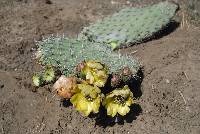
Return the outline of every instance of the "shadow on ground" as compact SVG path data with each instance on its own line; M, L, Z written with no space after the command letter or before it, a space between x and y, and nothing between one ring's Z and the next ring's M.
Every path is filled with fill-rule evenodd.
M99 108L101 109L99 113L95 119L96 121L96 125L100 126L104 128L108 127L109 126L114 126L116 124L122 125L127 122L127 123L131 123L135 120L136 120L138 115L141 113L142 113L142 109L140 105L138 104L133 104L130 108L130 112L125 116L124 117L119 115L116 115L118 116L112 118L112 117L107 116L106 110L103 108Z
M145 41L145 42L153 40L157 39L156 40L164 37L165 36L166 36L172 33L173 32L179 27L180 23L176 21L172 21L168 24L166 25L168 26L166 26L161 30L154 34L154 36L150 39Z
M98 125L105 128L109 126L115 126L113 125L118 124L123 125L126 121L127 123L131 123L138 118L137 117L141 112L142 114L142 109L140 105L135 103L130 107L130 111L127 115L123 117L124 116L117 115L117 116L112 118L112 117L107 116L107 114L105 108L100 108L100 112L99 113L95 115L91 115L90 117L92 118L94 117L96 121L96 125ZM134 95L135 98L140 98L142 96L141 85L142 81L144 77L142 70L139 70L136 76L138 77L134 77L127 83L126 83L132 91Z

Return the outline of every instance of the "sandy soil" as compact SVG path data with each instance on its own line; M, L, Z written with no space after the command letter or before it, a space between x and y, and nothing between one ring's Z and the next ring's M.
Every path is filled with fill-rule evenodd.
M11 0L0 0L0 134L31 134L35 133L48 134L97 134L101 133L116 134L158 134L200 134L200 37L200 28L187 23L182 27L176 23L172 23L167 30L161 33L159 37L145 43L122 50L120 51L125 54L133 53L132 56L140 60L143 66L143 73L144 77L141 84L141 90L140 99L138 99L138 105L133 106L133 110L126 119L124 124L114 124L100 117L96 119L93 117L87 118L75 111L71 105L61 103L59 97L53 97L54 95L51 91L51 85L40 87L36 92L31 83L31 77L33 72L40 69L33 59L33 54L36 48L35 44L35 40L41 40L43 36L45 37L51 34L60 34L64 33L71 37L76 37L79 32L84 26L116 11L125 6L137 6L154 3L160 0L130 0L130 2L123 0L112 1L108 0Z

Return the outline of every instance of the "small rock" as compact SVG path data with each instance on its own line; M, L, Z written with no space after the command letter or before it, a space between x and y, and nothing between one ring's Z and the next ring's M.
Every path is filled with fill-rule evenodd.
M126 1L126 4L131 4L131 2L130 1Z
M169 84L171 82L167 79L166 78L166 83Z

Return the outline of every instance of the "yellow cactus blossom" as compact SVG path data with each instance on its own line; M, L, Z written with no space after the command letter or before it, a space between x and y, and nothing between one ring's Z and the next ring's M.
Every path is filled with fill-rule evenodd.
M101 100L101 96L100 94L101 90L96 86L93 87L93 86L85 84L78 84L78 88L80 89L80 92L75 94L76 95L73 95L71 99L70 100L70 101L77 110L82 113L86 116L88 116L91 112L96 113L100 112L99 111L100 104Z
M108 75L108 71L106 67L104 65L97 61L93 60L88 60L90 61L86 61L84 65L85 66L81 68L81 69L82 74L84 74L86 81L90 84L92 84L96 86L101 87L105 86L106 80L107 82Z
M133 94L130 90L128 86L127 85L123 87L125 88L119 89L121 88L113 90L112 92L107 95L106 96L102 103L105 107L107 110L107 115L114 117L117 113L123 116L124 116L128 113L129 113L130 110L129 105L130 107L133 103Z

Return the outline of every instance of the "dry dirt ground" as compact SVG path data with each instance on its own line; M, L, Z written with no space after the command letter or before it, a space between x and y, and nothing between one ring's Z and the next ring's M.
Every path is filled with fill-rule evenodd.
M0 134L63 134L99 134L103 133L116 134L200 134L200 28L189 23L185 20L183 26L173 23L166 32L163 36L147 42L120 51L125 54L132 54L133 57L139 59L143 66L143 73L144 77L141 84L141 89L142 93L138 101L139 106L133 107L133 112L129 114L124 124L113 124L108 122L100 117L97 121L94 117L84 117L73 109L71 105L67 106L63 106L58 97L53 97L51 90L51 84L38 89L34 92L34 88L31 83L31 77L34 71L38 70L39 67L32 58L36 48L35 40L41 40L43 36L48 36L51 34L60 34L64 33L71 37L76 37L82 28L87 25L126 6L136 6L154 3L160 0L131 0L128 2L125 0L112 1L108 0L15 0L0 0ZM184 12L180 12L180 17Z

